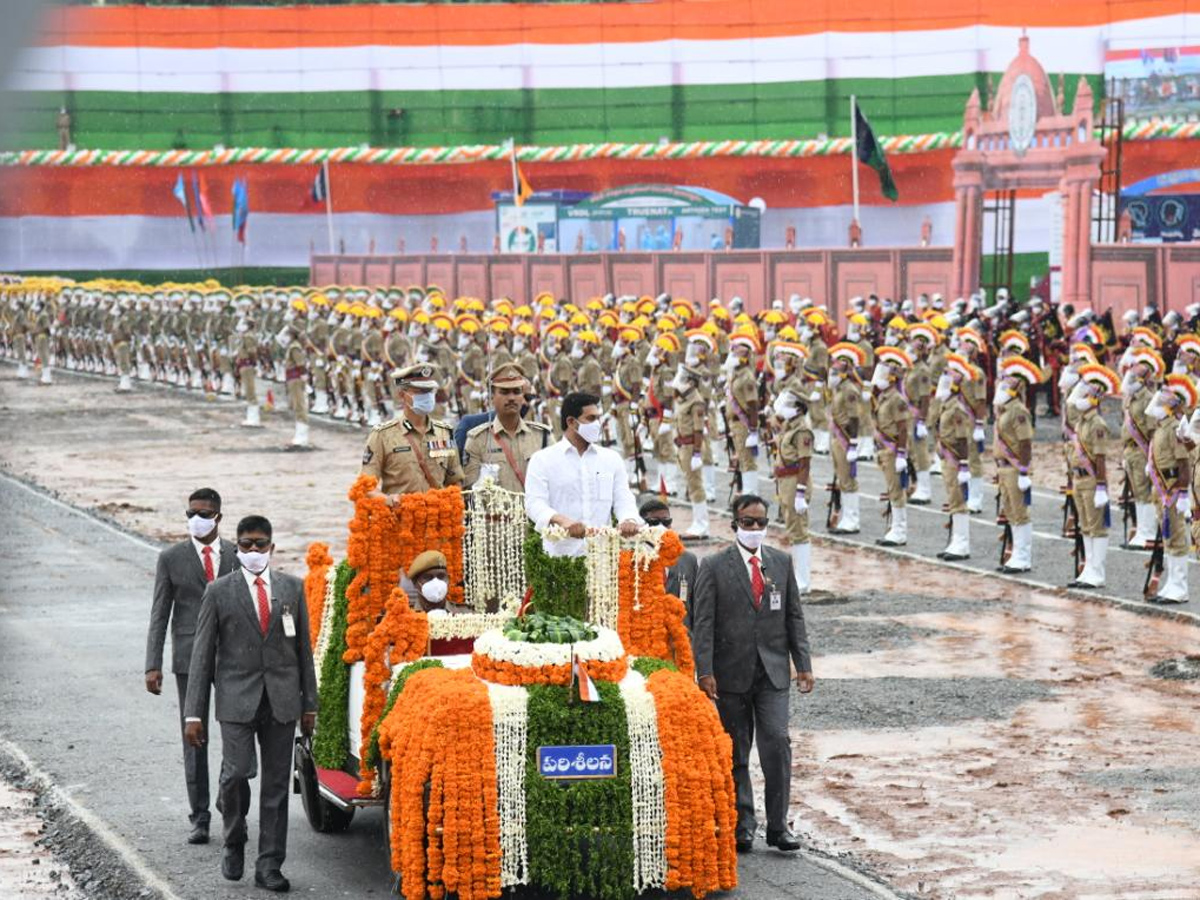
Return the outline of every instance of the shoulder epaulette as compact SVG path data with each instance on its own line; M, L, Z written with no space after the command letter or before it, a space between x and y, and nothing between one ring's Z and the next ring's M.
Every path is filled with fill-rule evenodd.
M482 434L490 427L492 423L487 421L478 424L469 429L466 436L469 438L478 434Z

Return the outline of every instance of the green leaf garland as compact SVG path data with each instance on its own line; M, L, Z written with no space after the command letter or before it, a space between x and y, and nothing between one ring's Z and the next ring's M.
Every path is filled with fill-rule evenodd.
M322 768L341 769L346 765L350 752L348 731L350 666L342 661L346 643L348 603L345 591L355 575L354 569L343 559L336 571L333 596L334 610L330 625L331 631L328 650L323 660L316 727L313 739L313 754L316 765Z
M372 729L369 739L366 759L371 768L378 768L380 761L379 734L380 724L385 720L402 692L407 681L416 672L429 668L443 668L443 663L440 659L423 658L408 665L395 675L392 682L384 709L379 719Z
M653 657L638 657L633 659L630 664L633 669L638 672L646 679L656 672L661 670L678 671L678 667L673 662Z
M538 684L528 688L528 724L526 786L526 812L531 881L560 898L587 897L596 900L629 900L633 895L632 810L629 741L624 703L617 684L598 682L601 703L569 702L570 688ZM537 748L544 745L615 744L617 752L617 774L615 778L564 782L543 778L538 769Z
M587 570L585 557L550 557L545 553L540 534L531 528L527 532L525 543L525 568L527 585L532 591L533 610L549 615L568 616L585 621L587 612Z

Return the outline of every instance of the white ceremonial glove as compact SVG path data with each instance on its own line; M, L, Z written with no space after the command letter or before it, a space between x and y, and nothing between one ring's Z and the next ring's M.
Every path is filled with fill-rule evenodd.
M608 385L604 385L602 388L602 395L606 397L610 396L613 392L612 386Z
M746 447L751 449L759 447L759 437L757 432L751 431L746 440Z
M858 446L856 442L852 442L847 451L847 463L853 463L857 462L858 456Z
M673 427L669 422L663 421L659 428L659 432L658 433L660 437L669 437L673 432Z
M928 435L928 430L924 421L918 421L915 426L914 431L915 437L919 440L924 440Z
M1109 504L1109 498L1107 490L1105 485L1098 485L1095 491L1093 503L1096 508L1102 509Z
M637 428L636 432L640 441L644 444L648 442L650 438L649 433L644 424L639 424Z
M1178 512L1185 518L1190 518L1192 509L1190 494L1184 493L1177 498L1175 505Z
M798 491L795 496L794 503L794 509L797 514L802 514L808 511L808 503L804 491Z
M821 391L817 390L812 392L809 397L810 402L815 403L819 403L822 399L822 395Z
M691 467L692 471L700 470L703 466L703 458L701 454L693 454L691 462Z
M907 468L907 458L905 454L900 453L896 455L894 464L896 473L903 473Z
M958 470L957 475L957 480L959 484L967 484L970 480L970 475L969 468L965 466L961 466Z
M985 432L983 424L977 422L974 428L972 437L974 441L981 442L985 440Z
M870 389L864 389L861 393L861 397L863 401L870 401L873 397L872 393Z
M661 415L661 419L664 424L670 421L673 417L673 411L669 408L663 408Z
M1021 474L1018 478L1017 483L1018 489L1023 492L1030 489L1032 484L1031 479L1027 474Z

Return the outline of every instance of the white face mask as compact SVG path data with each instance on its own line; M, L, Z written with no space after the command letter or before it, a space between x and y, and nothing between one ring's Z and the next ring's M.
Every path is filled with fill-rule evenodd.
M777 397L772 406L776 415L785 420L790 420L796 417L799 413L799 409L795 406L790 394L785 392Z
M188 519L187 523L189 534L196 539L203 539L213 532L217 525L216 517L211 518L207 518L197 515Z
M782 365L773 367L773 372L775 379L783 381L787 376L787 371L786 367Z
M611 354L612 359L617 360L624 356L628 349L623 344L618 342L613 347Z
M1068 368L1061 375L1059 381L1060 390L1067 391L1071 389L1078 383L1079 379L1078 373Z
M513 343L513 353L519 353L525 350L526 345L524 340L520 338L516 338Z
M736 355L730 352L722 363L722 369L731 370L735 369L738 364L738 359Z
M429 352L425 348L421 348L416 352L415 357L417 361L422 363L429 362L430 358Z
M1090 394L1090 390L1087 384L1083 382L1078 382L1072 389L1068 397L1068 403L1077 410L1082 411L1086 411L1092 407L1092 403Z
M258 575L265 571L269 564L270 560L270 553L266 553L255 551L244 551L238 550L237 555L238 559L242 567L253 574Z
M839 385L843 379L843 376L839 373L835 371L830 371L827 379L829 387L833 388Z
M698 365L700 361L700 357L699 353L694 346L689 345L685 357L685 361L687 365L692 366Z
M457 345L459 349L465 349L469 347L471 342L470 336L466 334L461 334L458 339Z
M580 344L575 344L572 348L570 355L572 359L579 360L584 359L584 350Z
M811 328L807 327L804 327L799 330L799 336L802 342L807 342L811 339L813 332Z
M655 367L659 365L660 361L656 348L647 354L645 361L648 366Z
M412 407L414 411L423 414L428 414L434 411L436 400L435 392L425 392L412 396Z
M421 594L427 602L434 604L441 604L445 599L448 592L448 582L444 579L438 578L434 578L425 582L421 587Z
M882 364L877 364L873 372L871 383L874 387L880 390L886 390L891 384L890 374L887 367Z
M939 377L935 393L935 397L940 401L944 401L949 399L952 393L952 382L951 378L948 374L944 374Z
M1132 371L1128 371L1125 375L1122 382L1122 394L1127 397L1132 397L1141 389L1142 384L1137 374Z
M765 538L766 534L765 530L748 530L744 529L739 526L736 531L737 539L744 547L750 550L757 551L761 546Z
M998 388L995 395L993 402L994 407L998 410L1008 403L1014 396L1006 389Z
M1156 420L1162 420L1167 416L1168 410L1160 395L1157 393L1147 406L1145 411L1147 416Z
M594 444L600 441L602 434L602 428L601 424L598 420L591 422L578 424L578 432L581 438L589 444Z
M859 328L855 327L847 330L847 341L853 343L859 342L860 334Z
M494 334L489 336L487 342L489 349L494 350L499 346L499 338Z

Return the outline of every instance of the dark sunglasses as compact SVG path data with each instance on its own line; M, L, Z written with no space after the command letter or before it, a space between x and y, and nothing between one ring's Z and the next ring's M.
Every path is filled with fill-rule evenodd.
M264 537L255 539L251 538L239 538L237 541L238 548L245 551L249 551L253 549L264 550L271 546L272 542L271 538Z
M205 519L211 519L216 517L219 513L218 511L210 510L189 509L184 513L188 519L198 516Z
M648 518L644 520L647 525L654 526L660 525L668 527L672 526L673 518L669 516L662 518Z
M769 523L769 517L754 517L744 516L737 519L737 524L744 529L751 530L756 528L765 529Z

